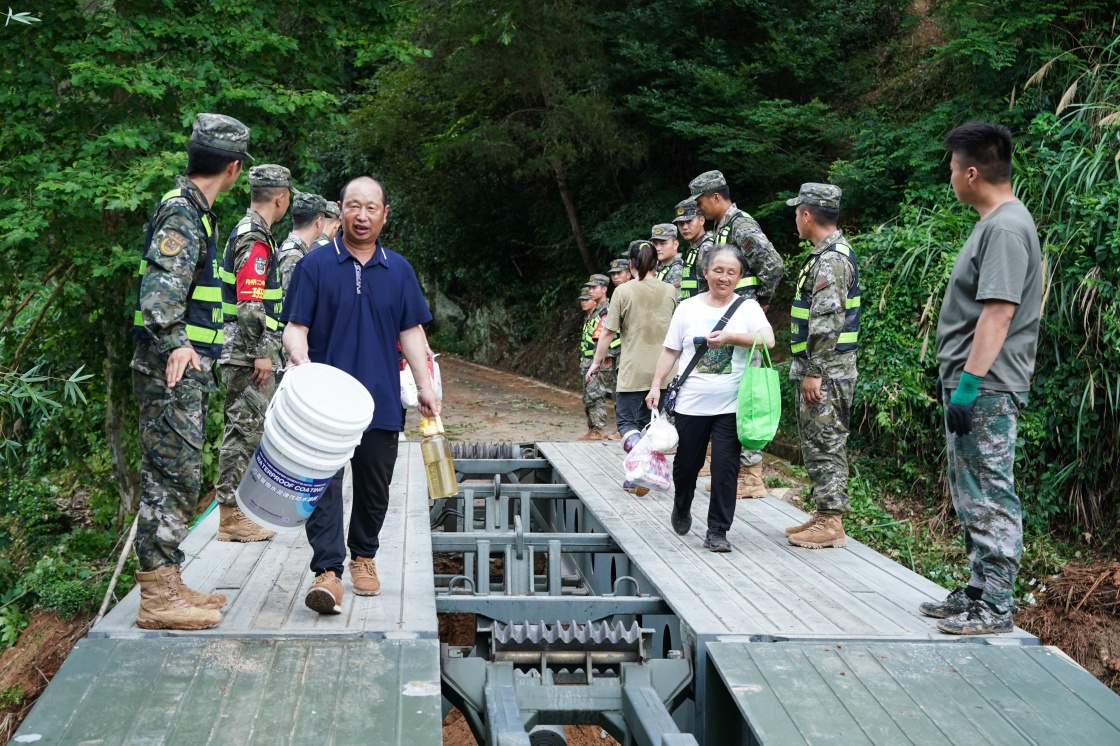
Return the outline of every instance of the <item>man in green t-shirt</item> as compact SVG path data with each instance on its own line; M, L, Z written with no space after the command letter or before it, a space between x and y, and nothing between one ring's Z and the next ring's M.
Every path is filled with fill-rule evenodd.
M973 122L954 129L944 141L950 155L950 182L958 200L976 209L980 218L954 263L938 317L936 354L940 363L939 398L945 406L949 489L962 528L971 572L968 586L954 590L944 601L920 604L921 613L941 619L937 628L947 634L984 634L1012 632L1013 589L1022 553L1022 516L1013 476L1018 414L1025 406L1035 363L1042 296L1041 250L1036 228L1028 209L1015 197L1011 185L1012 142L1010 131L1001 125Z

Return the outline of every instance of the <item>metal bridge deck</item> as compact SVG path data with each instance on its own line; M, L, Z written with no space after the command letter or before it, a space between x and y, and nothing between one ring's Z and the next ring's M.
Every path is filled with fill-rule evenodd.
M759 636L794 640L843 639L956 642L978 640L940 634L933 619L922 616L916 608L922 601L943 599L945 589L849 537L847 549L814 551L790 546L782 529L806 521L806 514L775 498L738 500L734 523L728 535L734 552L715 555L701 546L706 528L708 494L698 487L691 532L682 538L671 530L672 495L653 492L639 498L621 490L623 452L616 441L581 443L542 443L538 446L551 465L646 576L677 615L698 637ZM1000 644L1037 644L1037 638L1019 630L997 638Z
M230 596L222 623L210 630L187 632L149 632L134 626L139 594L135 589L76 646L15 736L13 743L72 744L304 744L380 743L413 746L435 746L441 742L440 676L427 491L419 443L401 443L391 488L391 497L377 560L383 591L376 598L353 595L347 575L343 615L321 616L304 607L303 596L313 579L309 569L310 549L304 533L277 534L272 541L247 544L216 542L217 511L201 522L182 546L188 555L183 574L193 587ZM343 490L348 514L351 493L349 479Z
M438 632L434 599L427 485L418 443L401 442L394 478L390 486L390 505L381 534L382 540L376 563L383 590L377 597L364 597L353 594L348 573L343 577L346 590L341 616L322 616L307 608L302 601L314 578L309 569L311 550L304 532L279 533L270 541L250 543L219 542L214 539L219 518L216 509L192 532L182 547L188 558L182 569L186 583L204 592L222 592L230 599L219 626L193 633L189 636L248 638L252 637L341 636L376 638L436 638ZM142 630L134 625L140 597L136 588L90 631L90 637L151 637L183 633ZM348 522L351 495L349 473L344 489Z

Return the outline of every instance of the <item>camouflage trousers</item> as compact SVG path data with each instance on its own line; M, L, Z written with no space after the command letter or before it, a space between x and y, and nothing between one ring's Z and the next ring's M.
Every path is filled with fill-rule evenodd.
M793 383L801 452L812 486L812 495L817 513L843 514L849 510L847 491L849 472L847 450L850 408L853 398L855 381L850 379L822 379L820 392L822 399L819 403L809 403L802 396L800 379L791 379Z
M965 547L971 570L970 586L983 589L983 598L1002 611L1011 610L1013 590L1023 550L1022 513L1019 499L1015 492L1013 475L1018 414L1026 405L1026 394L980 390L973 411L973 430L963 438L946 432L949 491L964 533ZM944 403L949 403L952 391L945 390Z
M610 361L610 368L600 368L600 377L604 390L605 395L615 401L617 390L617 378L620 362L620 357L609 357L605 359Z
M225 419L223 439L219 455L216 499L221 505L236 506L235 495L247 465L261 438L266 410L276 388L275 376L270 377L263 387L259 387L252 382L253 367L224 364L222 368L222 377L226 392L224 411Z
M587 372L591 365L592 359L582 359L580 365L580 374L583 385L583 401L589 429L603 429L606 425L607 417L606 394L601 375L592 376L591 381L586 381Z
M186 377L170 390L163 379L133 370L134 391L139 407L139 427L141 458L141 498L135 547L140 570L145 572L184 562L185 557L179 546L188 534L189 524L196 510L200 489L201 452L205 442L205 423L208 394L211 387Z

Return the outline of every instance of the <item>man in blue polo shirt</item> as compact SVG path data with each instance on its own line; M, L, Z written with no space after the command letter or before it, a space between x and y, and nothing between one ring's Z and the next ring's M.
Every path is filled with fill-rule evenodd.
M360 177L347 184L341 193L342 231L331 242L304 257L294 268L281 320L287 323L282 339L293 366L313 361L334 366L361 380L374 398L375 415L350 461L353 474L353 504L348 537L343 541L342 470L334 477L305 526L313 551L311 569L317 576L304 601L308 607L322 614L341 614L343 564L349 547L351 582L357 595L376 595L381 591L374 560L379 544L378 536L386 515L402 417L399 389L398 341L417 381L420 412L429 416L440 413L440 403L432 387L426 363L426 339L421 324L433 320L411 265L401 255L383 248L379 239L390 209L383 186L369 177Z

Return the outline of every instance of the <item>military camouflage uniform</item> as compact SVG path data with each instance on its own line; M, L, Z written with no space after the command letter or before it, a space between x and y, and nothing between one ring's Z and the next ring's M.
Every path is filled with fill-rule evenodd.
M187 365L180 381L172 388L167 387L166 368L172 350L193 346L188 335L188 314L193 286L207 276L217 279L217 266L207 267L209 238L199 208L203 211L216 239L217 226L205 195L187 177L178 177L175 184L181 194L164 202L150 221L134 324L138 339L131 365L139 413L141 495L135 548L142 573L181 563L186 559L179 546L186 537L199 497L201 453L205 443L205 424L208 396L217 390L213 357L199 354L200 372ZM245 157L251 131L240 122L224 115L199 114L194 123L190 141Z
M684 270L684 261L680 254L678 253L666 263L658 265L656 272L658 279L674 286L677 290L678 300L680 295L680 286L682 277Z
M588 381L587 374L594 357L596 344L601 333L603 316L605 316L607 304L604 302L588 313L583 324L581 346L580 374L583 385L583 402L589 430L606 428L607 419L606 390L601 370ZM586 295L581 295L580 300L587 299Z
M707 281L703 274L707 267L707 261L709 252L715 245L715 234L711 231L706 231L694 241L690 243L688 252L696 255L694 266L697 268L697 275L698 293L706 292L709 290Z
M838 253L824 250L838 242L846 244L841 231L837 230L814 247L806 261L805 288L811 296L805 357L791 356L790 378L793 382L802 455L812 484L812 494L818 513L843 513L849 510L847 487L849 470L846 446L849 430L849 415L857 377L856 350L836 353L835 348L845 320L845 305L853 276L850 262ZM801 380L806 377L821 378L821 403L808 403L801 394Z
M141 498L135 547L142 572L182 563L186 558L178 546L186 538L200 492L200 455L205 442L206 408L209 394L217 391L213 358L200 357L201 373L188 365L182 379L172 390L166 386L166 366L171 350L190 346L183 329L189 290L199 271L199 260L205 260L207 239L204 227L186 198L170 199L151 227L153 237L145 253L147 267L141 281L139 303L145 327L155 335L152 341L138 343L131 364L135 397L138 403L141 456ZM174 256L164 256L158 248L164 238L178 234L188 241ZM185 177L177 177L176 186L185 192L191 192L200 205L208 205L205 196Z
M620 361L619 354L621 345L609 348L604 362L599 371L599 377L606 396L613 399L615 395L618 367ZM609 301L605 299L592 311L602 319L606 317L609 309Z
M225 343L221 360L223 384L226 388L224 436L219 456L216 498L221 505L236 506L236 492L247 464L259 442L263 429L265 411L276 389L276 373L281 367L280 348L280 331L267 328L264 303L252 301L238 301L236 321L227 321L225 328ZM250 207L239 225L250 223L256 227L237 236L226 250L233 252L233 275L241 273L255 244L261 242L272 248L264 271L256 270L261 277L267 276L268 269L277 259L274 242L267 223L259 213ZM271 358L273 372L264 385L258 386L252 381L255 359Z

